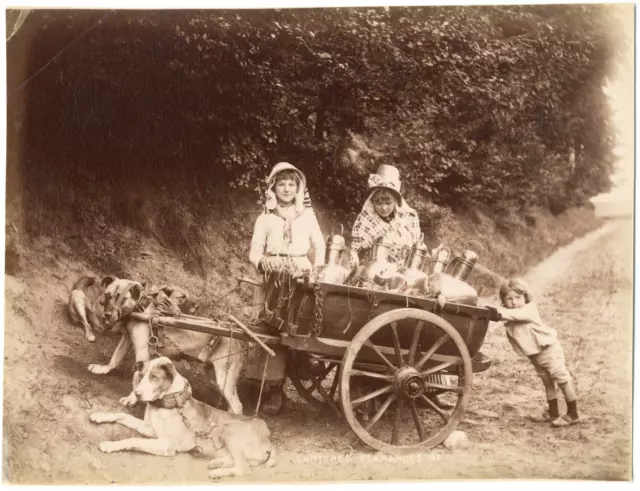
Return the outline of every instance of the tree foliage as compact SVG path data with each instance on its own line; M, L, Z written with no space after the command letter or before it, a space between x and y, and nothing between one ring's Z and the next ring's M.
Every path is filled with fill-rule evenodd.
M603 87L622 46L605 5L542 5L528 6L272 10L142 11L35 11L9 44L9 146L25 169L21 174L27 187L62 176L91 183L144 183L157 189L185 188L199 196L222 184L256 191L273 163L289 159L309 175L312 194L338 210L351 211L360 207L366 174L382 161L400 166L406 187L417 197L430 198L438 205L453 208L481 205L497 211L515 206L519 210L542 205L559 212L609 188L614 137ZM359 138L369 150L350 160L354 140Z

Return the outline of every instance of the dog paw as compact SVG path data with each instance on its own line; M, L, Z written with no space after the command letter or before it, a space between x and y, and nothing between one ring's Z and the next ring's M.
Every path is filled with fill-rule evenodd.
M125 397L120 398L119 400L120 404L126 407L132 407L136 405L138 401L137 397L133 393Z
M110 372L112 368L108 365L103 365L91 364L87 367L89 371L95 374L106 374Z
M119 448L119 442L111 441L106 441L99 444L99 448L102 452L107 453L111 453L117 451Z
M86 340L90 342L95 342L96 338L94 334L92 333L86 333L85 336Z
M217 479L225 477L233 477L239 475L239 473L233 469L225 468L221 468L223 469L217 469L213 470L208 473L209 478L213 479Z
M225 464L225 459L223 458L215 458L211 460L210 460L207 467L209 470L222 468Z
M98 424L115 422L117 419L116 415L108 413L93 413L89 415L89 417L90 421Z

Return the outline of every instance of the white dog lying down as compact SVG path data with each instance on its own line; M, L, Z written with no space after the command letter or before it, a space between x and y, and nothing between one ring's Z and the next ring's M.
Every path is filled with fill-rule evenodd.
M275 449L270 440L270 433L265 422L261 419L236 415L219 410L192 398L190 385L187 380L178 373L171 361L164 356L148 361L146 370L135 390L137 398L147 404L143 421L127 413L92 413L89 419L95 423L118 423L134 430L146 437L100 442L99 449L106 453L127 450L133 450L163 456L173 456L177 452L189 452L199 456L203 454L215 457L209 462L210 478L245 475L253 467L263 464L269 468L276 464ZM145 365L141 363L137 366L141 369Z

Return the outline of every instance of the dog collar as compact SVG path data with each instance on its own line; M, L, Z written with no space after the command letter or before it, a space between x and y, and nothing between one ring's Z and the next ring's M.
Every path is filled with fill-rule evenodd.
M180 392L176 392L172 393L166 395L161 399L149 402L152 405L161 408L172 409L177 408L181 408L192 396L192 391L189 383L185 378L185 387Z
M136 305L133 310L133 312L144 312L145 309L150 305L152 300L150 296L147 295L143 296L141 295L142 298L140 300Z

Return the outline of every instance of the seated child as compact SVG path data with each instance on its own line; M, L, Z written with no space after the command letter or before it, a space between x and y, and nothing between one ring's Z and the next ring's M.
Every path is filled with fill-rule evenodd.
M359 253L371 248L377 238L384 236L388 237L393 245L389 252L389 262L402 266L412 246L420 239L421 234L418 213L408 205L400 193L401 185L398 168L388 165L381 165L375 174L370 174L368 182L368 195L361 212L353 225L351 247L351 266L356 267L359 262Z
M549 422L556 427L572 425L580 421L578 413L576 395L572 379L566 367L563 349L558 341L555 329L544 325L540 317L527 284L522 279L511 279L501 286L499 294L503 307L498 309L505 326L508 339L516 353L528 357L544 385L548 402L548 409L541 414L530 416L531 420L537 422ZM556 384L562 391L567 404L567 414L560 416L558 406Z

